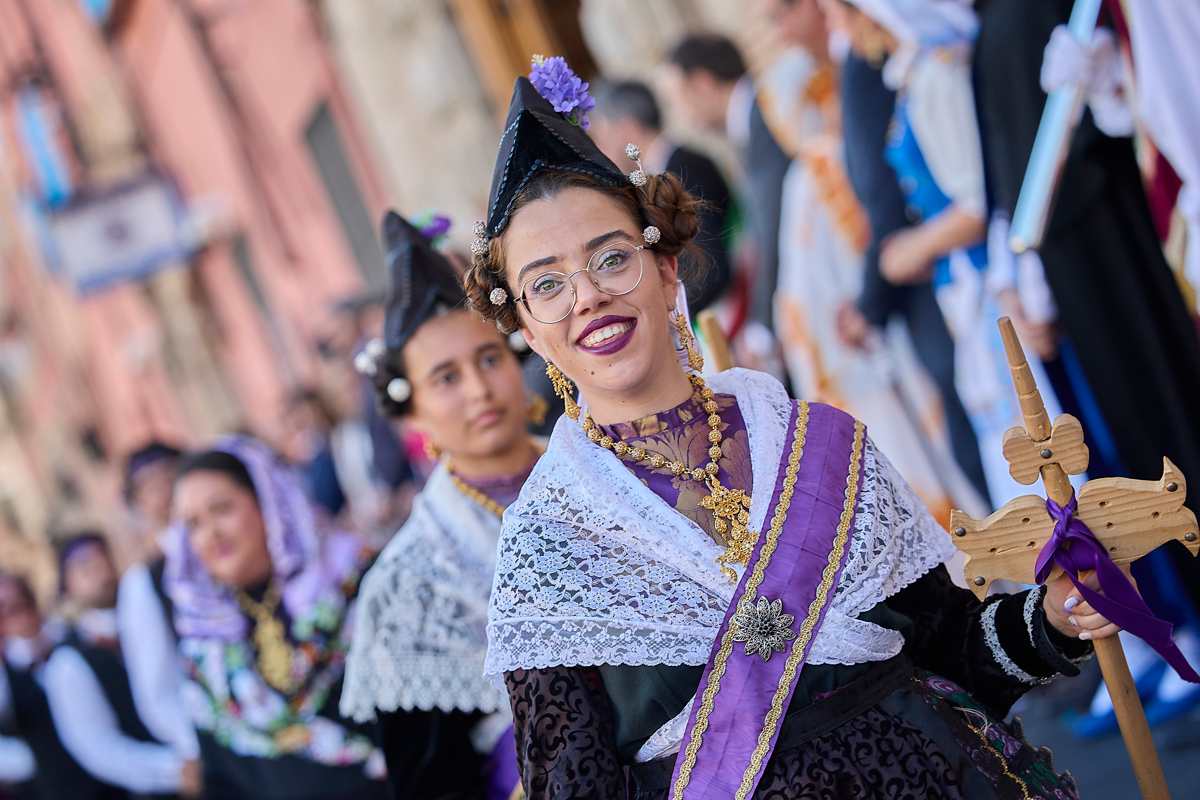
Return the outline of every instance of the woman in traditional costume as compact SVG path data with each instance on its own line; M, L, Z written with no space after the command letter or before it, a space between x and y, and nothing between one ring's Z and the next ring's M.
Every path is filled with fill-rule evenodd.
M342 713L359 721L378 720L394 798L509 799L519 785L507 699L501 687L483 677L488 599L492 586L501 514L517 495L541 451L527 430L531 406L523 385L521 366L504 335L466 309L459 273L428 238L396 214L389 214L383 225L392 278L383 340L367 346L358 366L375 381L384 410L424 437L431 451L441 455L410 516L364 579L341 705Z
M321 528L298 475L258 440L231 436L205 452L188 456L181 462L174 495L175 526L166 534L164 584L172 605L174 626L185 668L184 697L199 735L206 796L325 800L386 797L383 760L367 730L359 730L338 715L337 707L358 580L373 554L358 535Z
M1066 577L1016 595L996 595L983 602L953 584L943 564L955 547L856 420L830 406L795 401L769 376L737 368L705 377L678 300L677 259L697 231L695 202L672 175L625 174L597 150L580 126L589 103L585 85L558 59L544 59L517 82L493 178L489 209L465 284L474 308L508 331L519 330L546 362L567 406L544 453L504 518L489 612L486 673L502 676L511 698L521 779L530 798L883 798L1059 798L1076 796L1073 786L1002 717L1018 696L1090 655L1089 638L1112 635L1117 628L1077 599Z

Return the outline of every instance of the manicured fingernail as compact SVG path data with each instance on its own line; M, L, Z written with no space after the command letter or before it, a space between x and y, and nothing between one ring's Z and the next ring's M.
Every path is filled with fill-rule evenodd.
M1071 615L1068 619L1069 623L1073 626L1078 627L1078 623L1075 617Z
M1084 631L1079 634L1078 638L1082 640L1090 640L1092 637L1092 631Z
M1075 596L1071 596L1065 601L1064 606L1065 611L1070 611L1079 604L1080 598Z

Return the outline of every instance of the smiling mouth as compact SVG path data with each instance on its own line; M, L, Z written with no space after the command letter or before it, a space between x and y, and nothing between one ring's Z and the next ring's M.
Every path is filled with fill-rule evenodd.
M594 348L599 347L633 329L634 321L630 320L604 326L592 332L579 341L584 348Z

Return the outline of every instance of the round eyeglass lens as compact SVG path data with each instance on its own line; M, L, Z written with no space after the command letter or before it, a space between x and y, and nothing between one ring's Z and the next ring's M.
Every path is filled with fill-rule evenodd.
M592 254L585 269L568 274L560 272L546 272L529 279L525 284L522 294L527 310L534 319L544 324L551 324L562 320L570 314L576 301L575 281L580 272L586 272L588 278L598 291L615 296L627 294L637 288L642 277L642 248L622 241L603 246Z

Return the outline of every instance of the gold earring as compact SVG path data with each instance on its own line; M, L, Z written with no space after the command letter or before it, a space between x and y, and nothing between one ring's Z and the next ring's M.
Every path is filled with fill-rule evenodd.
M695 338L683 314L673 310L671 319L677 330L681 344L686 350L689 367L696 372L702 372L704 367L704 360Z
M545 422L549 409L549 405L545 399L540 394L532 394L529 399L528 418L529 422L536 427L542 426Z
M441 458L441 453L438 447L433 443L431 439L426 438L423 445L425 454L429 461L435 463Z
M579 409L574 396L574 385L561 371L556 365L547 360L546 373L551 382L554 393L562 399L564 404L564 412L570 419L578 421L579 416Z

